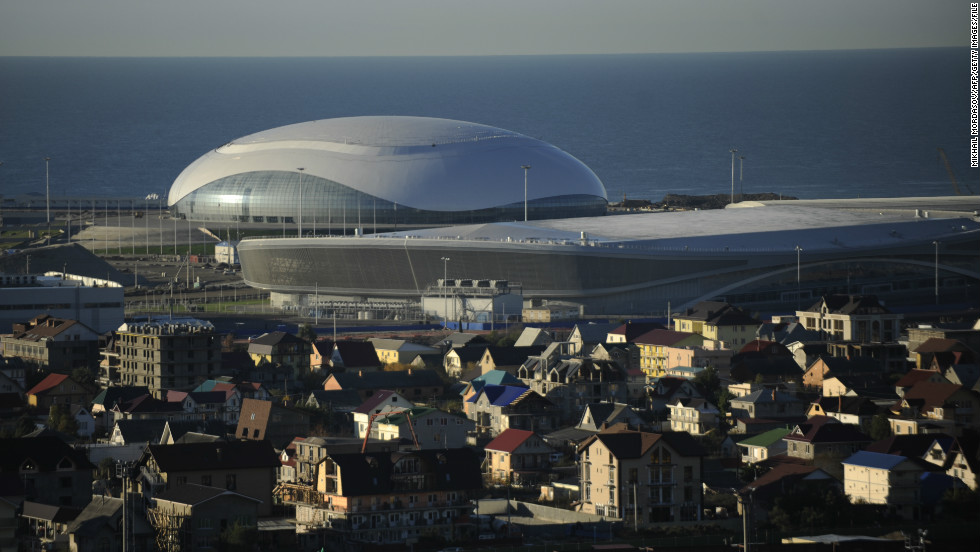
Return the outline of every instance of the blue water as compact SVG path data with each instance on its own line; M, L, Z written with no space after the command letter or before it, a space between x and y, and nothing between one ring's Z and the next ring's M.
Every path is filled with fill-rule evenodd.
M951 195L952 185L936 150L944 147L957 178L979 191L980 172L969 168L968 103L969 52L965 48L881 51L525 57L223 59L165 58L0 58L0 193L8 197L44 190L44 157L50 156L50 183L52 196L141 196L151 193L165 194L180 171L203 153L236 138L268 128L315 119L362 115L411 115L441 117L493 125L543 139L581 159L602 179L613 202L626 197L659 200L667 193L705 194L730 193L732 146L744 157L744 192L774 192L802 198Z

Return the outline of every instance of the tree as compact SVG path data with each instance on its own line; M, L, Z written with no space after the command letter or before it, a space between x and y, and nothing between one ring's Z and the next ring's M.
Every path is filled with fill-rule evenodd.
M884 413L880 413L875 415L872 419L870 427L870 435L872 439L876 441L889 438L892 434L888 416Z
M708 366L697 374L692 380L702 391L706 397L715 398L721 386L720 381L716 369L712 366Z
M257 530L253 527L246 527L237 522L224 529L221 534L220 539L222 546L222 550L229 552L250 552L255 549L255 544L258 537Z
M70 409L58 404L54 404L49 408L48 425L50 429L71 435L75 435L78 430L78 426L77 422L71 414Z
M298 337L302 339L311 343L316 341L318 337L315 331L311 325L307 324L301 324L298 329Z
M80 367L73 370L70 375L71 379L84 387L92 387L95 383L95 377L91 370L86 367Z

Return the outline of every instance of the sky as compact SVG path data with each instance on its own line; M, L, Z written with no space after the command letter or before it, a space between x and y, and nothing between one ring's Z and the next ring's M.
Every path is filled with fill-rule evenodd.
M206 56L371 56L528 55L807 50L969 46L969 2L965 0L309 0L0 0L0 56Z

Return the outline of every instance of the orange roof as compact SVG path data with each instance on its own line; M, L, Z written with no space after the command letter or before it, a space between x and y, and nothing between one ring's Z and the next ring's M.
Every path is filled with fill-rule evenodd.
M55 374L50 374L26 393L29 395L38 395L46 392L56 387L70 377L64 374Z

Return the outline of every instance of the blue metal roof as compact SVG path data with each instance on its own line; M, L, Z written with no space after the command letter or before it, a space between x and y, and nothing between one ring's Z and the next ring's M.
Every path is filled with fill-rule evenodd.
M848 458L842 461L842 464L854 465L878 469L890 470L907 459L906 457L902 456L864 451L859 451Z

